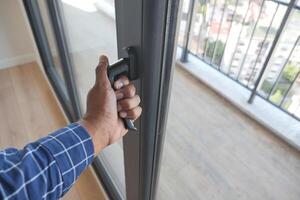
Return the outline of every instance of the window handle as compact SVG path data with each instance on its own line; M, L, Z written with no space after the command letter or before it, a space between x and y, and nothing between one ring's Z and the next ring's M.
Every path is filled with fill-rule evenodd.
M111 86L113 87L114 82L122 75L127 77L131 81L136 80L138 77L138 73L136 63L136 52L134 48L132 47L128 47L124 48L128 55L127 57L121 58L114 63L109 66L108 69L108 76ZM123 122L126 129L136 131L137 129L134 124L132 120L126 118L122 118Z

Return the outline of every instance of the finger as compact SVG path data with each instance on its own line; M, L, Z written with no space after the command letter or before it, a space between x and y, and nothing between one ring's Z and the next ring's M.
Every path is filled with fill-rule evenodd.
M123 98L129 98L134 97L136 93L136 89L134 85L135 84L129 83L131 84L127 85L120 89L116 91L115 92L117 99L118 100L122 99Z
M117 107L118 111L125 111L130 110L138 106L140 102L140 97L137 95L133 96L135 97L120 100L119 99Z
M118 80L114 82L114 87L116 90L120 89L124 86L128 85L129 83L129 79L125 76L121 76Z
M105 84L109 83L109 80L107 74L108 63L108 59L105 55L101 55L99 59L99 63L96 69L96 83L105 83Z
M139 106L137 107L136 107L132 109L127 111L123 111L119 112L119 116L122 118L128 118L134 120L135 120L140 117L140 116L142 112L142 108Z

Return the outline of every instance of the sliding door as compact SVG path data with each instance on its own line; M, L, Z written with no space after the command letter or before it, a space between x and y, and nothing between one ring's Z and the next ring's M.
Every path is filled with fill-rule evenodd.
M106 148L95 160L94 167L111 199L126 199L131 200L154 199L156 189L161 147L163 143L164 128L167 114L169 86L171 80L173 57L174 43L178 5L179 0L129 0L123 1L103 0L55 0L51 1L41 0L23 0L46 71L49 71L49 67L53 68L53 73L47 73L54 87L62 87L64 90L56 90L58 96L66 96L61 101L69 115L70 121L77 121L85 111L87 94L95 79L94 71L100 54L106 54L111 62L126 55L124 47L133 46L137 54L137 62L139 78L134 81L137 88L137 93L141 96L143 113L140 119L134 122L139 131L131 131L120 141ZM62 79L59 83L54 77Z
M95 81L95 67L97 66L100 54L106 54L109 58L111 62L115 61L118 57L117 36L116 24L115 7L113 0L99 0L93 1L79 0L75 1L65 0L58 0L54 2L48 2L49 9L53 12L52 8L55 7L60 14L60 20L63 25L63 29L66 36L68 48L68 55L72 62L73 74L79 99L81 112L85 114L86 108L86 98L88 93ZM100 155L97 158L97 166L100 173L105 171L105 176L101 176L107 180L105 181L110 183L108 187L109 189L114 188L113 193L119 194L114 198L125 198L126 194L123 144L121 140L116 143L111 145L102 151Z

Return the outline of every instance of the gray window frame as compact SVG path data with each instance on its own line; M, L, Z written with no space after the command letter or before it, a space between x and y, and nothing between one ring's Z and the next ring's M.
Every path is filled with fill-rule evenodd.
M128 199L132 200L151 199L155 199L156 189L158 181L159 169L168 109L169 95L172 77L175 46L174 44L175 40L179 0L128 0L124 1L115 1L118 53L119 58L125 56L123 48L127 46L131 46L135 47L137 53L140 78L135 81L138 93L141 97L141 105L143 109L143 113L140 119L135 122L138 129L137 133L131 131L124 137L123 142L126 188L126 197L119 191L107 170L99 158L95 159L93 166L96 172L108 194L111 199ZM58 80L58 74L54 69L49 46L40 13L37 0L23 0L24 5L29 19L46 73L60 100L71 122L77 121L82 116L76 83L74 77L72 64L69 54L62 17L60 13L60 2L57 0L47 1L47 3L59 51L59 55L62 61L64 77L67 84L62 86L62 82Z

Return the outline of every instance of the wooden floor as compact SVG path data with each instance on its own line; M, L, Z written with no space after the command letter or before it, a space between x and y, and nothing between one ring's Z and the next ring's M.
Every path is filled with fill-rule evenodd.
M36 63L30 63L24 65L6 69L0 71L0 132L0 149L11 146L21 148L27 143L37 139L61 127L65 126L67 122L57 103L43 74L39 67ZM75 185L66 195L63 199L68 200L98 200L106 199L100 184L95 177L94 171L89 167L80 177Z
M246 116L216 93L182 69L176 68L172 88L170 109L159 183L158 190L158 200L240 200L244 199L251 200L300 200L300 153L275 136L253 120Z
M221 97L183 70L177 67L174 78L169 117L165 142L158 193L158 200L213 200L238 200L242 199L253 200L300 200L300 153L295 150L254 121L242 113ZM35 63L11 68L0 71L0 149L10 146L21 147L28 142L37 139L58 128L66 125L66 121L39 68ZM104 199L102 191L97 187L99 183L95 180L93 172L89 168L79 179L73 188L63 199L77 200L90 199Z

